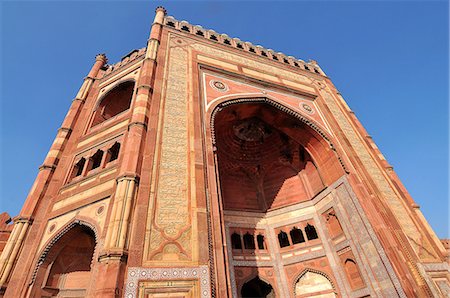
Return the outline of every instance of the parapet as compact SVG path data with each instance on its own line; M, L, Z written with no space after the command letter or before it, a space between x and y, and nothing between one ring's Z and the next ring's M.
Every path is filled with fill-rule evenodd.
M242 41L238 38L232 38L225 34L221 34L209 29L205 29L199 25L193 25L184 20L180 21L171 16L166 16L164 19L164 26L188 33L200 37L243 51L268 59L287 65L288 65L314 73L325 76L325 75L315 60L311 60L308 62L296 58L292 56L288 56L281 52L276 52L271 49L267 49L259 45L254 45L250 42L246 42Z

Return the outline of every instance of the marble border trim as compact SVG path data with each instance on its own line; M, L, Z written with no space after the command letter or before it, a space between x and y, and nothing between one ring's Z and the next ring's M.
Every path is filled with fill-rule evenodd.
M426 271L446 271L450 272L450 266L448 263L444 263L444 262L442 263L423 263L422 265Z
M351 204L353 205L349 205L339 194L336 194L337 201L341 204L341 208L353 208L357 211L363 224L364 225L360 228L364 228L368 234L372 242L375 247L380 258L395 289L399 297L406 298L406 295L394 270L383 248L376 235L374 230L367 217L358 199L352 189L347 179L342 182L342 185L349 196ZM351 247L354 252L358 252L359 255L363 255L362 249L361 245L352 245L350 240ZM340 217L340 218L344 219L346 217L341 214L341 210L337 210L335 209ZM371 270L364 262L365 268L369 273ZM347 230L345 235L350 235L349 231ZM351 225L347 220L346 224L349 226ZM335 188L337 189L341 184Z
M128 272L125 287L124 298L133 298L137 297L139 285L139 281L162 281L166 280L169 281L178 280L195 279L199 280L201 297L211 297L211 289L208 266L202 264L202 266L186 268L154 268L132 267L128 268Z

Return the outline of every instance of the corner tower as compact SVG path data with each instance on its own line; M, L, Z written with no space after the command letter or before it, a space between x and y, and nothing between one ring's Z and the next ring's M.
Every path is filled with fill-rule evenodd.
M14 225L0 258L0 281L5 297L159 297L163 296L198 297L329 297L350 296L405 297L446 296L449 286L447 253L390 166L332 83L315 61L307 62L167 16L164 8L158 6L146 48L132 51L117 63L108 66L105 54L98 55L71 107L42 166L20 215L14 218Z

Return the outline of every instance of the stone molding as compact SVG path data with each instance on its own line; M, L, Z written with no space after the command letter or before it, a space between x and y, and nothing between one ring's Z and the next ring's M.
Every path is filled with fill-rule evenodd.
M149 90L150 93L153 93L153 87L151 85L145 84L141 84L137 86L136 89L137 90L139 90L141 88Z
M18 215L20 216L15 217L12 219L14 223L14 224L21 223L27 223L31 225L33 221L34 220L30 217L25 217Z
M132 126L139 126L143 127L143 128L146 132L147 128L147 124L143 122L139 121L133 121L135 122L130 122L128 125L128 132Z
M140 180L140 176L136 173L121 173L116 179L116 181L117 183L123 180L129 180L133 181L137 184L138 184Z
M53 171L57 168L55 167L57 166L53 165L42 164L38 169L40 170L38 171L47 170Z
M448 263L442 262L444 263L423 263L422 265L426 271L446 271L450 273L450 266Z
M70 128L65 127L61 127L58 129L58 133L60 132L64 132L68 134L72 132L72 129Z
M113 262L116 261L121 262L125 262L128 258L128 252L125 250L109 250L111 249L101 252L98 258L98 262L103 263Z
M78 97L76 97L71 101L75 102L76 101L80 101L82 103L86 102L84 101L86 100Z

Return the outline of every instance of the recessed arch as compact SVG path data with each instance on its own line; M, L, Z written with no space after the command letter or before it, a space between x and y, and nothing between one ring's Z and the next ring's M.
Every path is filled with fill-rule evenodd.
M218 103L214 106L209 108L212 109L211 116L211 127L214 127L214 119L217 113L226 107L232 105L252 102L253 103L266 103L286 113L295 117L302 122L306 124L316 131L320 135L330 144L330 147L334 147L331 141L331 136L324 130L313 120L298 112L293 110L287 106L268 96L261 97L257 96L247 96L241 95L237 98L233 97L229 97ZM213 142L215 145L215 140L214 129L212 129L213 134L212 136Z
M92 263L96 252L98 241L98 233L96 225L80 219L75 219L61 228L47 243L39 255L36 265L31 278L29 292L31 296L39 296L64 294L66 292L76 293L80 295L85 295L91 280Z
M336 293L336 289L332 280L328 276L328 275L321 271L309 268L306 268L300 273L296 279L294 279L293 290L294 297L311 297L332 298L337 297Z
M230 100L219 104L212 110L210 127L213 145L217 153L217 166L220 178L221 190L225 209L264 212L311 199L329 185L345 174L345 170L342 166L330 140L329 136L310 120L278 103L268 98L245 98Z
M328 145L334 153L335 156L338 160L341 167L345 173L349 173L349 171L343 160L339 155L333 142L334 138L317 123L312 119L305 115L281 103L277 99L265 94L263 97L258 94L236 94L234 95L228 95L215 99L207 106L207 110L209 113L209 123L211 130L211 138L214 147L216 143L215 124L214 124L217 113L229 106L237 104L252 103L264 103L274 107L283 112L295 118L309 127L317 133Z
M116 83L108 92L99 98L95 105L93 114L92 118L91 127L93 127L128 110L130 108L134 92L135 86L135 81L130 79Z
M316 198L319 193L345 175L346 171L333 146L333 138L308 116L295 111L270 98L263 97L229 98L208 106L204 120L206 145L212 158L205 160L215 172L207 178L217 192L212 194L213 200L208 202L215 214L209 220L217 220L217 224L234 227L226 216L238 216L236 212L242 212L242 217L253 216L248 212L255 212L255 217L264 216L264 213L278 214L279 209L306 202L297 206L306 206L311 199ZM253 159L239 158L244 156L233 151L242 149L239 153L246 153L249 149L266 150L266 148L257 148L261 144L269 149ZM275 205L277 199L258 205L265 200L264 193L273 188L271 196L280 195L284 198ZM238 255L250 253L246 250L228 249L226 253L230 259ZM243 281L237 278L234 295L240 295ZM268 170L264 167L270 164L277 167ZM309 175L307 171L316 171L318 175ZM225 189L236 190L230 196ZM316 178L316 185L307 179ZM231 187L227 187L228 180L233 180ZM264 164L265 157L271 159L268 163ZM227 146L233 142L238 145L234 147ZM289 230L284 231L289 241ZM256 160L262 160L262 163L251 163ZM226 214L221 221L219 214ZM277 251L281 248L277 245L273 249ZM270 171L274 177L266 176ZM261 253L256 250L251 250L252 253ZM235 202L228 199L235 197ZM227 237L233 236L231 231ZM234 270L232 264L229 269ZM257 235L256 228L253 232ZM216 255L219 260L221 255ZM230 208L229 202L233 203Z
M268 281L256 274L249 277L242 283L239 289L240 297L245 298L255 297L268 298L275 298L275 291L271 284Z

